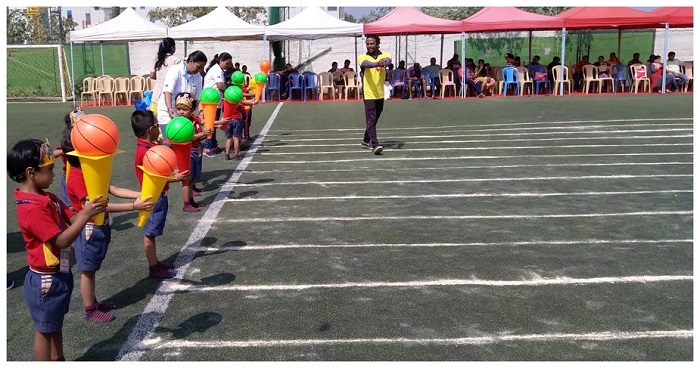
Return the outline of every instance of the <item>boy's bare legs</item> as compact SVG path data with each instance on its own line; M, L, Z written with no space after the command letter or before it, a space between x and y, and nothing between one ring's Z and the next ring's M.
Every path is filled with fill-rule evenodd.
M150 269L158 266L158 260L156 252L156 238L149 236L144 236L144 249L148 264Z
M234 157L238 158L236 159L240 158L239 156L240 150L241 138L235 137L234 135L233 139L234 149Z
M229 137L226 139L225 148L225 152L227 159L230 159L230 154L233 138L234 137Z
M81 295L84 307L85 318L92 322L103 323L111 321L115 319L113 315L105 312L112 309L114 306L109 303L98 303L95 293L95 276L96 272L94 271L87 272L83 271L81 274L81 279L80 283Z
M81 295L84 307L84 308L88 308L92 306L95 299L95 272L81 272L81 278L80 283Z
M62 333L61 331L50 333L42 333L38 331L35 331L34 348L35 360L40 361L48 361L62 359L63 357L63 352Z

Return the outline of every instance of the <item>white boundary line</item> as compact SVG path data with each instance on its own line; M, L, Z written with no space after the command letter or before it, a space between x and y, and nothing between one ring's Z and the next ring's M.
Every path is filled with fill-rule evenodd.
M693 276L679 275L663 275L659 276L636 276L614 277L578 278L559 277L555 278L540 278L529 280L485 280L473 278L469 279L445 279L418 281L384 282L358 282L315 284L283 284L261 285L232 285L206 286L183 284L173 284L169 292L174 293L182 291L197 292L246 291L263 291L329 289L364 288L408 288L431 287L472 286L503 287L533 287L559 285L582 285L605 284L650 283L656 282L693 281Z
M368 344L397 345L443 345L454 346L495 344L503 342L521 341L530 342L563 341L599 341L630 340L664 338L693 339L693 330L671 330L669 331L634 331L630 332L608 331L585 333L562 333L511 335L494 334L474 337L448 338L406 338L402 337L386 338L359 338L337 339L306 339L217 341L166 340L154 339L144 344L144 348L150 350L191 348L198 349L287 347L298 346L315 346Z
M677 165L694 165L691 160L686 162L654 162L644 163L628 162L606 163L574 163L552 164L534 164L512 165L499 165L481 166L477 165L465 166L454 166L424 167L418 169L422 171L433 170L477 169L519 168L534 167L594 167L617 166L654 166ZM289 173L329 172L354 172L361 168L356 167L348 169L309 169L287 170L247 170L246 173L251 174ZM418 168L412 167L382 168L374 168L373 166L372 171L396 171L409 170L414 171Z
M426 160L430 161L441 160L492 159L534 158L546 158L559 157L563 158L582 157L593 157L597 158L601 157L638 156L657 156L680 155L688 155L692 156L694 152L669 152L649 153L644 152L640 153L606 153L584 154L567 154L535 155L515 155L497 156L493 155L485 156L461 156L445 157L441 156L423 157L396 157L384 156L380 158L373 157L354 159L318 160L293 160L271 161L256 161L256 164L308 164L331 163L370 161L376 162L376 160L387 161L407 161Z
M472 220L495 219L529 219L552 218L585 218L608 217L647 216L670 216L693 215L693 211L639 211L635 212L609 213L556 214L518 215L449 215L445 216L435 215L393 216L371 216L349 217L301 217L255 218L229 219L208 220L211 222L226 223L238 223L242 221L246 223L296 222L319 222L342 221L361 221L398 220L402 221L407 220Z
M634 239L609 240L595 239L589 239L587 240L563 240L541 241L500 242L444 243L423 243L363 244L282 244L260 245L236 245L217 247L193 247L192 249L196 251L212 252L224 250L249 251L291 249L340 248L410 248L455 247L486 246L526 246L530 245L537 246L566 245L616 244L654 244L677 243L693 243L693 239L642 240Z
M620 174L618 175L600 175L578 176L544 177L528 177L506 178L499 177L495 178L478 178L456 179L426 179L404 180L376 180L354 181L317 181L295 182L278 182L252 183L248 184L244 183L236 183L236 187L253 187L291 185L355 185L378 184L401 184L424 183L453 183L476 182L492 182L515 181L539 181L562 180L611 180L626 179L649 178L672 178L693 177L693 174L664 174L642 175L630 175ZM234 184L224 184L228 186Z
M201 219L195 226L193 232L181 250L176 260L177 273L174 279L164 280L147 305L131 331L127 340L121 347L116 359L120 361L138 361L145 352L137 347L145 340L151 337L158 326L168 306L173 294L165 291L180 283L185 272L196 255L196 251L192 251L191 247L199 247L203 238L205 237L224 204L234 184L241 176L243 172L234 172L224 185ZM279 103L256 139L257 144L263 141L284 103ZM237 166L243 170L249 164L257 149L257 145L248 151L245 157Z
M681 135L665 135L643 136L608 137L566 137L558 138L504 139L484 140L486 139L472 140L452 140L430 141L423 140L402 142L407 145L416 144L423 146L431 144L460 143L481 143L504 142L522 142L545 141L558 141L581 140L592 140L592 141L617 139L622 140L632 140L678 138L694 138L693 134L685 134ZM313 144L291 144L279 145L271 144L262 146L268 148L296 148L319 147L358 146L353 138L354 143Z
M557 134L564 135L589 134L594 133L606 134L611 133L621 133L626 134L633 133L656 132L693 132L693 127L687 128L663 129L627 130L610 130L588 131L583 130L569 131L539 132L525 132L503 133L473 134L455 134L431 135L421 134L420 138L440 138L463 137L485 137L508 136L521 136L544 135L553 135ZM334 136L334 138L326 137L314 138L277 139L269 142L282 142L331 141L342 141L356 139L356 137L344 137L338 138ZM384 138L380 140L380 143L387 140L399 139L415 139L417 135L403 136L395 136L383 134ZM624 138L623 135L617 138ZM360 133L357 137L361 137Z
M508 123L482 124L468 125L471 126L480 127L503 126L532 125L563 124L597 123L616 122L635 122L658 121L673 121L694 120L691 116L690 118L669 118L647 119L624 119L602 120L585 120L563 121L539 122L516 122ZM329 128L327 129L314 129L294 130L290 132L312 132L327 131L332 132L349 131L364 132L364 129L356 128ZM425 130L425 127L395 127L391 128L387 127L382 129L391 130ZM464 128L467 126L461 125L449 125L445 126L438 126L432 127L429 129L460 128ZM288 132L291 130L281 130L279 132ZM271 136L276 136L281 134L272 134Z
M232 198L226 199L225 202L266 202L289 201L306 201L329 200L350 200L367 199L371 200L380 199L406 199L429 198L475 198L494 197L533 197L540 198L562 196L560 197L573 196L598 196L621 195L657 194L686 193L693 193L693 190L656 190L652 191L621 191L599 192L578 192L546 193L465 193L443 194L402 195L357 195L335 196L301 197L296 197L242 198L238 199Z
M438 151L471 151L494 150L525 150L548 149L573 148L608 148L631 147L658 147L681 146L693 146L695 143L661 143L639 144L616 144L606 145L602 144L592 145L568 145L536 146L498 146L490 147L486 146L480 147L449 147L415 148L407 148L395 149L387 147L388 150L398 152ZM351 151L306 151L276 152L266 152L260 154L267 156L279 155L277 156L294 155L317 155L340 154L356 154L360 152L356 149Z

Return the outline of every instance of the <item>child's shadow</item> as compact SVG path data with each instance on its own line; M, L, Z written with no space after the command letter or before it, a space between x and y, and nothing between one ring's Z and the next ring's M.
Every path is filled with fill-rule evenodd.
M210 328L219 324L223 318L219 313L211 312L203 312L192 316L180 323L176 329L172 329L160 326L156 328L155 333L169 333L172 335L163 341L163 342L175 340L182 340L194 333L202 333Z

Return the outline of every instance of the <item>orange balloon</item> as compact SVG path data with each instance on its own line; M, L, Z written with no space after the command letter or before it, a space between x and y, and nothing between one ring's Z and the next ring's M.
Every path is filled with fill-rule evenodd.
M262 60L260 64L260 68L263 73L268 74L271 66L269 60Z
M98 114L88 114L80 117L75 123L71 131L71 142L76 151L81 154L89 156L99 156L113 154L116 150L119 140L119 132L114 122L106 116Z
M145 154L143 162L143 166L145 170L157 175L166 176L172 175L177 165L177 159L175 153L168 147L162 145L158 145L150 148Z

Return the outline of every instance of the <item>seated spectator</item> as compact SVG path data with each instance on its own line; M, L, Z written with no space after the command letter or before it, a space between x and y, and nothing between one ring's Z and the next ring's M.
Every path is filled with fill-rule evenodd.
M430 61L430 65L423 67L423 71L428 73L436 89L440 88L439 78L439 74L440 66L436 64L436 58L431 56Z
M482 92L482 88L483 82L477 79L477 78L472 67L465 62L464 72L465 74L464 79L464 83L469 86L472 87L479 98L483 98L485 96ZM461 76L462 69L460 66L459 72Z
M405 63L405 61L404 60L400 60L399 64L397 68L397 69L402 70L406 70Z
M483 86L489 87L493 86L496 82L491 73L490 64L485 63L483 59L479 59L478 64L475 69L474 73L476 77L476 80L481 82Z
M638 53L634 53L633 56L632 60L629 61L627 65L629 66L635 64L644 64L639 60L640 54Z
M328 71L330 73L334 74L333 81L334 85L344 85L344 78L342 78L342 73L338 67L338 63L334 61L333 60L331 67Z
M346 59L344 62L344 67L342 68L340 68L340 70L343 74L349 71L354 71L353 68L350 67L350 60Z
M507 53L504 55L505 61L505 65L506 67L511 66L515 66L515 56L511 53Z
M514 61L514 66L518 67L521 66L521 60L520 56L515 56Z
M612 68L614 65L619 64L620 64L620 60L617 57L615 52L611 52L610 54L610 58L605 62Z
M338 63L335 61L333 61L331 67L328 71L328 72L333 73L339 70L338 67Z
M689 79L685 74L681 73L681 67L683 63L682 61L675 58L675 52L672 51L668 53L667 65L666 67L668 72L672 73L675 76L674 81L677 92Z
M289 89L289 76L293 74L299 74L298 70L294 69L290 63L285 64L285 70L279 72L280 78L280 85L282 88L282 98L285 99L288 97L287 92Z
M412 90L414 86L422 88L422 95L421 99L427 97L427 87L426 82L423 77L423 72L421 68L419 63L415 62L413 66L408 69L407 74L407 82L410 94L412 95ZM418 91L416 91L416 95L418 96Z
M651 62L647 65L651 81L651 86L653 92L656 88L660 91L663 81L663 68L662 59L660 55L655 55L652 57L650 57ZM670 90L671 86L675 85L675 78L673 73L667 71L666 78L666 89Z
M407 71L397 68L387 72L389 82L392 87L392 94L394 95L398 94L401 97L407 84Z
M552 62L550 62L547 66L547 72L550 82L553 87L554 83L554 78L553 71L552 71L554 66L558 66L561 65L560 59L558 56L554 56Z
M597 58L599 59L593 64L597 67L601 66L602 65L609 65L605 60L603 55L601 55Z
M533 67L536 67L542 64L539 63L540 59L540 57L539 55L535 55L530 63L526 65L526 67L530 73L531 75Z

